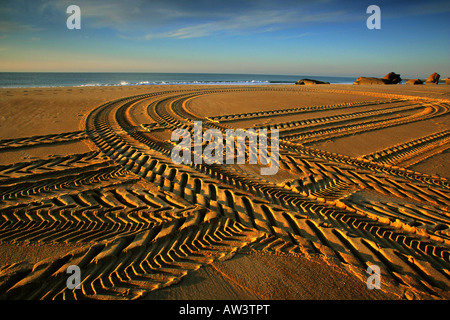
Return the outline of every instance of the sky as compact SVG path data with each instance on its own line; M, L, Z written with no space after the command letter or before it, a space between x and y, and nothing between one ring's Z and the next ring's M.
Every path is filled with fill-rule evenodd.
M0 0L0 72L157 72L228 73L339 76L382 76L392 71L401 74L403 78L424 78L437 71L443 77L450 76L450 1L435 1L323 0L312 1L292 0L129 0L125 1L105 0ZM81 29L68 29L66 23L70 15L66 12L69 5L78 5L81 11ZM366 23L371 14L366 12L370 5L379 5L381 29L368 29Z

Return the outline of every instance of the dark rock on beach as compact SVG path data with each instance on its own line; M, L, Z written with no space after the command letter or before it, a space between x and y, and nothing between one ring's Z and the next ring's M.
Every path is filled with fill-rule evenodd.
M402 80L399 74L393 73L395 72L390 72L382 78L370 77L361 77L357 78L355 82L352 84L359 85L370 85L383 84L381 85L390 84L397 84L401 82Z
M436 72L432 74L427 78L426 83L427 84L437 84L439 83L440 75Z
M395 72L391 72L389 73L382 78L390 81L394 84L400 83L402 80L399 74L393 73Z
M381 84L379 85L393 84L393 82L387 79L378 78L372 77L360 77L356 79L356 81L352 84L357 85L374 85Z
M406 81L406 84L411 85L416 85L423 84L423 81L419 79L410 79Z
M329 84L329 82L325 82L317 80L307 79L301 79L294 84L299 85L307 85L324 84Z

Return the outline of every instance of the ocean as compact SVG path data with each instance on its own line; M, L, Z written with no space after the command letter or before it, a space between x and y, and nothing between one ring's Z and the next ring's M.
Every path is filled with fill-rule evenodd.
M52 87L60 87L75 86L79 87L92 86L111 86L134 85L171 85L180 84L241 85L293 84L300 79L306 78L343 84L352 84L356 77L311 76L279 75L243 74L224 74L202 73L67 73L63 72L59 73L35 72L0 72L0 88Z

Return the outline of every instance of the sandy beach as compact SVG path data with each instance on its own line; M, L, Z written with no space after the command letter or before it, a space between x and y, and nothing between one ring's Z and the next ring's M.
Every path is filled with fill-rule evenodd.
M0 89L0 299L381 299L450 299L450 169L448 161L450 142L450 85L356 85L332 84L303 86L295 85L224 86L204 85L161 85ZM202 121L204 129L279 129L279 171L274 175L260 175L261 164L186 165L174 163L170 157L172 132L177 128L192 129L193 121ZM81 289L71 290L66 287L67 268L76 264L81 270ZM381 289L368 289L368 267L375 265L380 269Z

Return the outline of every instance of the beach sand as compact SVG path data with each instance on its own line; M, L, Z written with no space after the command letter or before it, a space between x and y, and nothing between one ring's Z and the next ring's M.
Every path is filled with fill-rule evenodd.
M232 86L193 85L36 88L0 89L0 299L92 298L102 299L448 299L450 279L450 172L448 158L450 143L450 86L362 85L358 86L333 84L309 86L284 85ZM202 120L204 128L235 129L277 128L280 135L280 168L274 176L261 176L261 165L235 164L189 166L173 164L170 157L170 133L179 126L189 128L194 120ZM83 290L69 290L66 285L68 265L79 265ZM380 266L381 289L367 289L367 266Z

